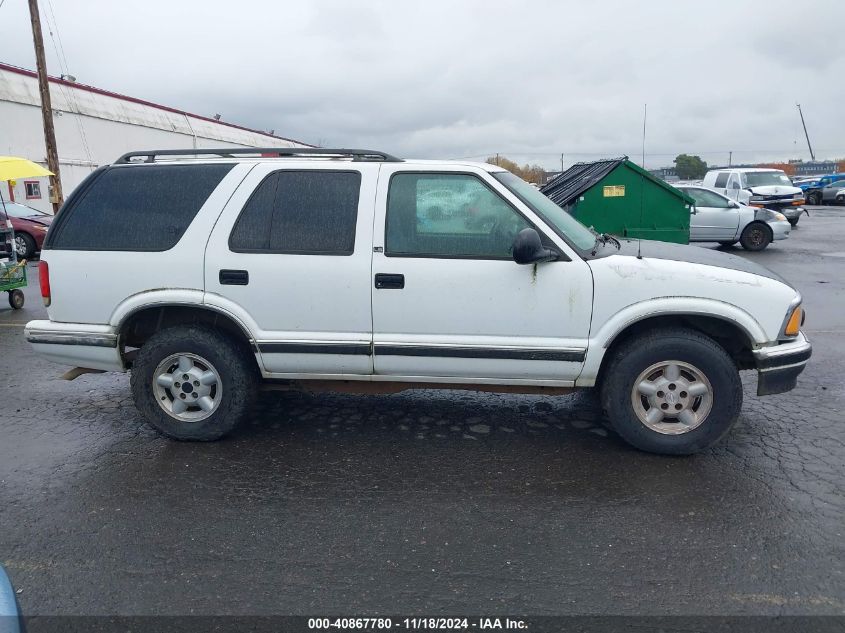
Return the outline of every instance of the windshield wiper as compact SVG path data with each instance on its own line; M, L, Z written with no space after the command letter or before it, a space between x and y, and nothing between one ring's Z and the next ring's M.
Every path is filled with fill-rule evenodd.
M613 243L617 248L617 250L621 250L621 242L615 237L611 235L606 233L602 233L600 237L603 239L603 243L605 244L609 242Z

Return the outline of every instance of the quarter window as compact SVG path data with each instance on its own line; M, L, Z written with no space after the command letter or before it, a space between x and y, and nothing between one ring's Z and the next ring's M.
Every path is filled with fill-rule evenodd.
M387 206L385 255L404 256L464 258L508 259L512 256L512 244L517 233L530 225L513 207L475 176L462 174L439 174L399 173L391 179Z
M232 168L233 164L204 164L200 165L143 165L109 168L96 178L78 200L70 199L72 204L60 213L50 232L51 248L60 249L102 251L165 251L176 245L204 203L223 178Z
M232 231L229 242L231 250L236 252L329 255L351 255L354 250L355 233L361 177L360 172L326 171L291 171L271 172L256 189L244 207Z

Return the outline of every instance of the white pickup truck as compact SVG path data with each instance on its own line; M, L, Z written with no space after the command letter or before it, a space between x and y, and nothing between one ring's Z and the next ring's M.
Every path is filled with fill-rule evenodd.
M599 388L603 408L617 432L635 447L659 453L688 454L712 445L726 434L739 415L743 394L739 370L757 370L760 396L792 390L812 351L802 332L801 295L777 274L738 257L694 247L616 239L591 232L527 183L497 166L464 162L401 160L374 150L276 149L134 151L91 175L67 200L49 232L40 263L41 290L50 319L29 322L25 335L37 353L59 363L90 369L132 373L131 384L138 410L160 432L180 440L216 440L231 431L246 415L259 380L290 388L391 392L409 388L473 389L555 395L577 388ZM440 213L430 213L431 197L437 196Z

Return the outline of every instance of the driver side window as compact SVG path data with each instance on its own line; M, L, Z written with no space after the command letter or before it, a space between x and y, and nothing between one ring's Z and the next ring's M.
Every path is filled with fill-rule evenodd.
M398 173L391 178L387 205L385 255L390 256L497 259L511 259L513 241L517 233L530 225L511 205L475 176L466 174Z
M714 208L722 208L724 209L731 208L729 201L716 193L703 189L693 189L688 191L696 202L696 206Z

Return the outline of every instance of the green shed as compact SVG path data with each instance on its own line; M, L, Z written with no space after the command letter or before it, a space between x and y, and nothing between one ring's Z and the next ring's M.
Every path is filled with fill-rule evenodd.
M686 244L689 240L690 213L694 203L693 199L624 157L587 163L577 163L548 182L540 191L587 226L592 226L596 231L626 237L647 239Z

